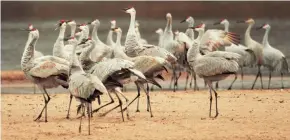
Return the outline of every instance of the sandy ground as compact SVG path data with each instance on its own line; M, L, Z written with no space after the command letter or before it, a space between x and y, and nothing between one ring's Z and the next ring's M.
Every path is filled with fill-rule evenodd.
M171 92L158 91L151 93L153 116L151 119L149 114L146 110L146 99L143 93L140 101L140 112L135 112L136 108L136 102L130 106L130 121L126 117L124 122L122 122L120 113L116 110L104 117L98 116L103 112L117 105L117 103L102 110L92 118L91 127L92 135L88 136L87 118L84 119L83 124L82 133L78 133L79 120L76 115L76 107L77 103L74 99L72 105L71 119L65 119L69 98L68 94L50 94L52 99L48 107L48 123L43 122L44 118L39 122L32 121L38 114L43 104L43 97L39 94L2 94L2 139L9 140L15 139L28 140L50 140L67 139L71 140L86 139L98 139L102 140L113 139L131 140L142 139L146 140L183 139L252 139L256 140L261 139L290 139L290 90L255 90L251 91L247 90L237 90L229 91L219 90L219 110L220 114L217 119L211 119L208 117L209 101L209 95L207 90L195 92L190 90L186 92L180 91L175 93ZM126 95L131 99L137 94L134 92L127 92ZM109 98L102 96L103 103L107 103ZM97 103L93 103L93 108L98 107Z

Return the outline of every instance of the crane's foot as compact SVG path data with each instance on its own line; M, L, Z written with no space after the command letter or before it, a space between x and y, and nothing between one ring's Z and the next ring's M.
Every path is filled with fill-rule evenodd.
M34 121L38 121L42 116L42 114L41 114L35 119L34 120Z
M231 90L232 88L233 87L229 87L228 90Z
M137 108L136 112L140 112L139 108L138 110Z

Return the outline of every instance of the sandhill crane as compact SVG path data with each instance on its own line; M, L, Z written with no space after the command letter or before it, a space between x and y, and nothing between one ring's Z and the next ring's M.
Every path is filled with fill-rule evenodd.
M237 62L240 55L235 53L220 51L216 51L203 55L201 55L199 49L199 45L205 45L210 48L214 46L218 47L224 45L230 45L233 41L231 38L232 34L222 31L218 32L215 30L210 31L208 30L205 34L205 35L209 34L209 36L203 36L201 40L202 40L200 44L194 43L189 49L187 55L187 59L189 63L193 68L197 75L205 80L209 87L210 91L210 102L209 117L213 117L211 116L212 98L212 91L214 92L215 96L216 109L216 113L214 117L215 119L218 115L217 98L217 92L213 89L212 82L215 81L219 81L224 79L230 75L235 73L237 72L239 67ZM210 43L203 43L203 39L210 41Z
M188 28L187 28L185 33L193 42L195 38L193 29L189 28L192 27L194 27L194 21L193 17L189 16L188 17L180 22L180 23L187 22L188 24Z
M255 56L254 52L250 49L241 44L236 45L234 44L229 45L231 46L226 46L225 49L225 51L230 52L232 52L240 54L241 56L238 62L239 66L240 66L241 72L242 87L243 89L243 67L251 66L255 64L256 60L255 61ZM219 21L214 23L214 25L223 24L225 28L224 29L225 32L229 32L229 21L227 19L223 19ZM237 77L236 75L234 81L238 78ZM232 86L231 85L228 89L230 90Z
M142 39L139 29L139 23L136 19L135 24L135 28L137 36L141 44L148 44L147 39L146 41L143 37Z
M37 58L34 58L34 49L36 44L39 37L39 31L35 28L26 30L29 31L29 34L21 60L21 67L26 77L34 83L38 85L39 89L43 92L44 102L44 106L42 110L38 116L34 121L36 121L40 119L44 110L45 110L45 122L47 122L47 106L50 100L50 97L47 92L46 89L58 87L60 85L64 87L64 88L68 88L68 84L66 81L68 77L69 63L67 60L57 57L53 56L49 56L49 55Z
M126 8L122 10L126 12L127 13L129 13L131 17L130 21L129 30L128 30L125 42L125 52L128 56L133 57L140 55L144 55L157 56L165 59L171 63L173 64L176 63L176 57L171 53L166 50L166 49L152 45L148 44L142 44L138 41L138 37L136 33L135 25L136 11L133 6L130 8Z
M151 117L153 116L152 113L150 99L148 86L147 85L147 90L145 89L144 84L148 83L148 82L161 88L161 85L154 79L157 78L164 80L165 79L161 76L161 72L167 68L170 64L164 59L159 57L145 56L128 57L122 50L121 47L121 42L122 32L121 28L115 28L114 30L117 34L117 39L116 44L114 47L114 51L113 53L115 58L120 58L134 62L134 68L138 70L143 73L146 77L147 81L146 81L142 79L138 79L135 83L137 87L138 93L138 94L129 104L129 105L135 101L138 97L137 104L137 112L139 112L139 103L140 89L142 88L145 92L147 96L147 111L150 111Z
M260 71L262 64L263 66L263 48L262 44L261 44L256 41L252 39L250 33L252 28L255 23L255 21L251 18L250 18L246 20L237 21L237 23L247 23L248 25L247 29L245 33L245 44L248 48L254 52L255 56L256 63L254 64L258 66L258 72L255 79L251 89L253 89L255 85L257 79L260 75L261 87L263 90L263 85L262 78L261 69Z
M108 34L106 42L107 45L111 46L115 45L115 42L113 40L113 32L114 31L110 30L116 28L116 20L112 20L110 21L111 27Z
M262 28L266 30L264 35L262 43L263 47L263 66L267 67L269 70L269 75L268 90L270 87L271 78L271 74L275 69L275 71L279 71L281 75L281 88L284 89L283 78L283 74L289 72L289 68L285 55L279 50L273 47L269 44L268 37L271 27L269 24L265 24L260 27L257 28L257 30L262 29Z
M163 29L161 28L159 28L155 31L158 35L158 46L161 47L162 47L162 43L163 39L162 40L163 33Z
M34 53L34 58L38 58L44 56L43 53L42 53L39 51L35 50ZM34 95L36 92L36 84L33 84L34 91ZM32 27L31 29L33 29ZM29 26L29 28L30 28L30 27Z
M91 60L95 61L93 62L98 62L104 58L105 57L106 57L110 58L112 53L112 51L111 47L110 47L105 44L98 38L98 34L97 31L100 25L100 21L97 19L94 20L90 22L87 23L93 27L92 34L92 38L96 43L95 48L92 50L91 55Z
M94 62L88 57L90 53L93 49L94 40L89 40L85 43L89 43L91 45L86 48L83 51L80 55L80 60L82 65L87 72L95 75L100 78L100 79L104 84L106 87L108 91L113 92L115 93L119 101L119 105L115 107L107 112L102 115L104 115L108 113L114 109L120 106L122 112L122 106L122 102L117 94L121 94L126 100L127 104L126 108L128 105L128 100L123 94L120 89L124 86L123 85L128 83L129 82L135 82L136 78L135 79L136 76L141 79L146 80L145 76L140 72L132 67L135 64L130 61L125 60L116 58L110 59L105 60L97 63ZM95 110L93 111L95 112L104 107L113 103L114 103L113 97L112 99L110 95L111 101L111 102L102 106ZM127 116L129 119L129 114L127 109ZM123 114L124 113L122 113L122 118L124 122ZM85 65L89 65L89 67L87 66Z
M92 101L94 101L97 96L108 93L107 90L103 84L99 79L97 76L87 73L85 73L79 64L78 60L76 59L75 55L70 55L72 56L70 62L69 78L68 82L69 86L69 89L72 95L81 103L78 107L78 114L80 110L82 110L84 115L85 111L85 106L87 107L88 119L88 133L90 136L90 120L92 107L91 105ZM83 114L80 118L80 121L79 132L81 132L81 125ZM73 48L72 54L75 54L75 52L77 45L74 45Z

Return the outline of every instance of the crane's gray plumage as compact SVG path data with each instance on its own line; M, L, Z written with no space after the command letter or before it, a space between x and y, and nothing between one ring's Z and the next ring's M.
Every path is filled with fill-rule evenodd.
M277 49L273 47L269 44L268 37L271 27L269 24L265 24L259 28L258 29L264 28L266 30L264 35L262 43L263 47L263 66L267 67L269 70L269 75L268 90L270 87L271 77L271 73L274 71L279 71L281 75L281 86L282 90L284 88L283 79L283 74L288 73L289 71L289 67L285 56L282 52Z
M21 60L21 67L26 77L34 83L38 85L39 89L43 92L44 102L44 106L42 110L38 116L35 120L35 121L40 119L44 110L45 110L45 122L47 122L47 105L50 100L50 98L46 90L45 89L58 87L60 85L66 88L68 88L67 79L68 76L69 62L64 59L53 56L45 56L37 58L34 58L34 52L36 43L39 37L39 33L37 29L33 28L28 28L29 34ZM47 97L44 96L46 95Z
M229 75L234 74L238 71L239 66L237 62L240 56L239 54L228 52L220 51L210 52L204 55L201 55L199 50L200 46L198 45L204 45L203 48L207 48L211 47L216 46L217 48L224 45L230 45L232 41L231 38L229 38L225 32L213 30L212 33L207 33L210 35L206 36L202 36L202 40L206 40L211 43L200 43L202 44L194 43L189 49L187 55L187 59L189 64L194 70L196 74L200 77L204 78L205 81L208 85L210 89L210 108L209 117L211 117L212 96L212 92L213 90L215 94L216 108L216 113L214 117L218 117L217 98L217 92L213 89L212 84L213 81L219 81L224 79L229 76Z

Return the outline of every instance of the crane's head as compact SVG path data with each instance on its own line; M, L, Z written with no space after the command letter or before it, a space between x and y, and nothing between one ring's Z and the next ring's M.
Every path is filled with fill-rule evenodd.
M136 13L136 9L135 11L134 7L126 7L128 8L123 8L122 10L127 13L131 14L135 14Z
M112 20L110 21L111 27L111 28L115 28L116 26L116 20Z
M241 23L254 24L256 22L251 18L246 19L248 20L238 20L237 23Z
M70 26L76 26L76 24L75 20L67 20L67 24Z
M79 24L77 25L80 30L86 30L87 26L87 25L83 23L84 24Z
M65 28L66 26L67 20L62 20L64 19L60 20L59 21L56 25L57 27L54 29L56 30L61 27Z
M155 32L160 35L164 34L163 33L163 29L162 28L158 28Z
M113 28L112 30L117 33L122 33L122 31L120 27L115 27L117 28Z
M88 24L96 26L99 26L100 25L100 21L97 19L94 20L90 22L88 22Z
M194 22L194 21L193 17L189 16L188 17L180 22L181 23L186 22L191 23L189 22Z
M168 20L173 18L172 17L171 13L167 13L166 16L167 21Z
M214 23L213 25L223 24L222 25L229 23L230 22L226 19L222 19L219 21Z
M190 27L190 28L195 30L196 31L200 31L205 29L205 24L203 23L200 24L194 27Z
M268 24L266 23L261 26L256 28L256 30L258 30L262 29L262 28L266 30L271 28L272 27Z
M35 28L34 27L32 24L28 24L28 27L23 29L24 28L19 29L23 31L28 31L30 35L32 35L34 37L39 37L39 31Z

